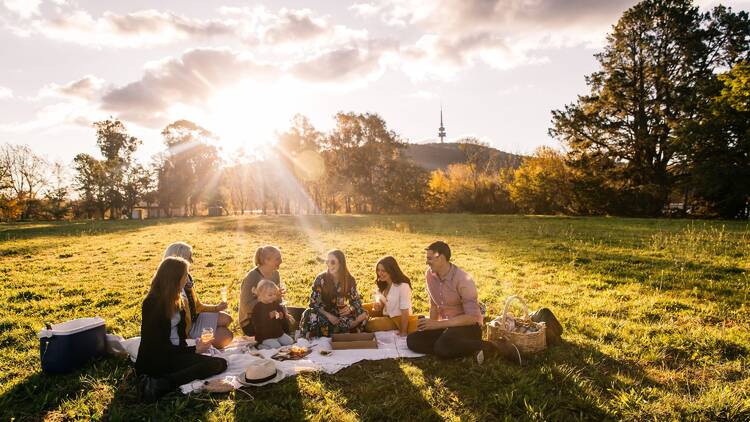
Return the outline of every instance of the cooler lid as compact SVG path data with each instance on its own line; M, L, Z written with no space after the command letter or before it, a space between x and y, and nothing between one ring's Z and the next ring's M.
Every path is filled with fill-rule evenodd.
M98 316L96 317L91 317L75 319L61 323L52 325L52 329L41 329L37 336L40 338L48 337L74 334L94 328L105 324L105 320Z

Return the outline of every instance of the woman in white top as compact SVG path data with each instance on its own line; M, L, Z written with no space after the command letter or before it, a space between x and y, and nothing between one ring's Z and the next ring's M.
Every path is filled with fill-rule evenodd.
M401 270L396 260L391 256L386 256L379 260L376 266L376 288L374 302L363 306L370 316L366 326L368 332L392 330L398 330L401 337L417 330L417 317L412 315L411 298L412 290L410 280Z

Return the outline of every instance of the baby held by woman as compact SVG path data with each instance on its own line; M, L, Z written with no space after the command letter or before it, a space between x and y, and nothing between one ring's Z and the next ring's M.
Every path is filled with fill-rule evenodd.
M257 286L253 289L253 293L258 297L258 302L253 309L251 319L254 326L255 334L255 339L259 344L259 348L271 349L293 344L294 340L286 333L289 329L289 323L286 310L280 303L280 291L278 286L270 280L264 279L259 282Z

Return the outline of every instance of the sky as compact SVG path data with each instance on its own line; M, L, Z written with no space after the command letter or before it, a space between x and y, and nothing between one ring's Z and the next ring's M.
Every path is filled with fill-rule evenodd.
M121 119L130 133L143 140L136 157L145 162L164 148L160 131L176 119L189 119L215 133L224 157L231 157L240 147L251 153L275 141L277 133L286 129L296 113L306 115L319 130L330 130L336 112L378 113L395 132L411 143L436 141L441 105L448 141L472 135L501 150L528 155L541 145L561 146L547 134L552 112L587 92L584 76L598 69L593 54L600 51L613 24L635 1L620 0L364 0L355 3L336 0L221 2L177 0L167 1L0 0L0 142L24 144L51 161L69 162L79 151L98 155L92 122L110 117ZM735 10L750 10L750 0L722 1ZM702 0L695 4L705 8L719 2Z

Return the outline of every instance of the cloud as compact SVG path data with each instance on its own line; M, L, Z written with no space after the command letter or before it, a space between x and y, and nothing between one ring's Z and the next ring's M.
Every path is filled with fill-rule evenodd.
M37 133L52 130L58 130L63 126L90 127L93 121L105 118L106 114L97 109L93 104L76 100L61 102L45 105L36 112L33 119L22 122L0 124L0 133L18 134L31 133Z
M46 86L40 90L39 97L49 96L68 97L79 98L89 100L95 100L100 97L104 88L104 80L91 75L87 75L79 79L72 81L63 85L53 83Z
M13 98L13 91L9 88L1 86L0 87L0 100L5 99L9 99Z
M368 17L373 16L379 13L381 9L377 4L371 3L358 3L351 5L348 9L354 12L356 16L364 17Z
M306 48L309 43L321 43L328 46L345 44L357 40L363 40L367 38L367 31L353 29L346 26L333 24L330 17L317 15L311 9L291 9L283 8L276 12L272 12L262 6L255 7L221 7L219 10L222 15L235 18L242 23L242 37L245 43L255 46L271 46L275 49L279 46L297 45Z
M465 31L494 29L499 30L512 30L536 28L558 29L571 26L605 22L609 26L626 9L638 2L633 0L612 0L604 2L599 0L489 0L475 1L453 0L381 0L368 4L367 11L377 10L383 22L402 22L434 28L435 32L450 31Z
M600 45L608 28L614 24L624 10L636 2L632 0L615 0L604 2L597 0L490 0L474 1L452 0L381 0L368 3L361 3L349 8L363 16L378 16L386 25L405 26L422 32L415 42L402 48L402 69L415 80L434 78L450 79L467 67L482 63L497 69L504 70L526 65L544 63L549 60L541 51L548 48L557 48L578 45Z
M355 40L367 39L367 30L356 30L343 25L333 25L329 16L322 16L309 9L296 9L282 8L275 12L259 5L258 7L222 7L218 9L220 17L211 19L193 18L172 12L149 9L123 14L106 11L97 17L85 10L68 7L59 7L40 15L37 7L34 12L25 13L21 16L22 20L14 25L6 24L6 28L16 35L24 37L37 34L53 40L93 47L137 48L171 44L180 41L223 39L234 42L238 41L256 47L297 46L301 48L312 42L328 45L340 45Z
M149 125L161 125L170 107L176 104L199 104L206 101L215 93L224 88L238 83L247 78L258 80L274 78L279 70L277 67L255 61L252 57L226 48L200 48L189 50L178 58L170 58L148 65L142 77L137 81L112 89L105 93L101 100L102 109L117 113L124 118Z
M101 17L95 18L85 10L75 10L50 19L33 19L30 24L31 30L48 38L82 45L100 47L139 47L166 44L190 38L201 39L235 34L235 29L232 23L214 19L205 20L189 18L172 13L153 10L144 10L122 15L104 11Z
M266 42L273 44L283 42L296 42L302 40L312 39L325 34L331 29L329 22L325 19L315 17L310 9L297 10L281 9L278 14L274 16L274 21L272 25L268 25L265 29L264 37Z
M397 43L390 41L374 41L364 48L354 45L328 51L296 64L290 70L293 75L303 80L315 82L332 82L339 83L343 81L359 79L361 80L371 78L379 74L384 70L386 54L397 51Z
M41 0L4 0L2 3L5 8L12 12L16 14L20 17L26 19L40 14L40 6L42 2Z

